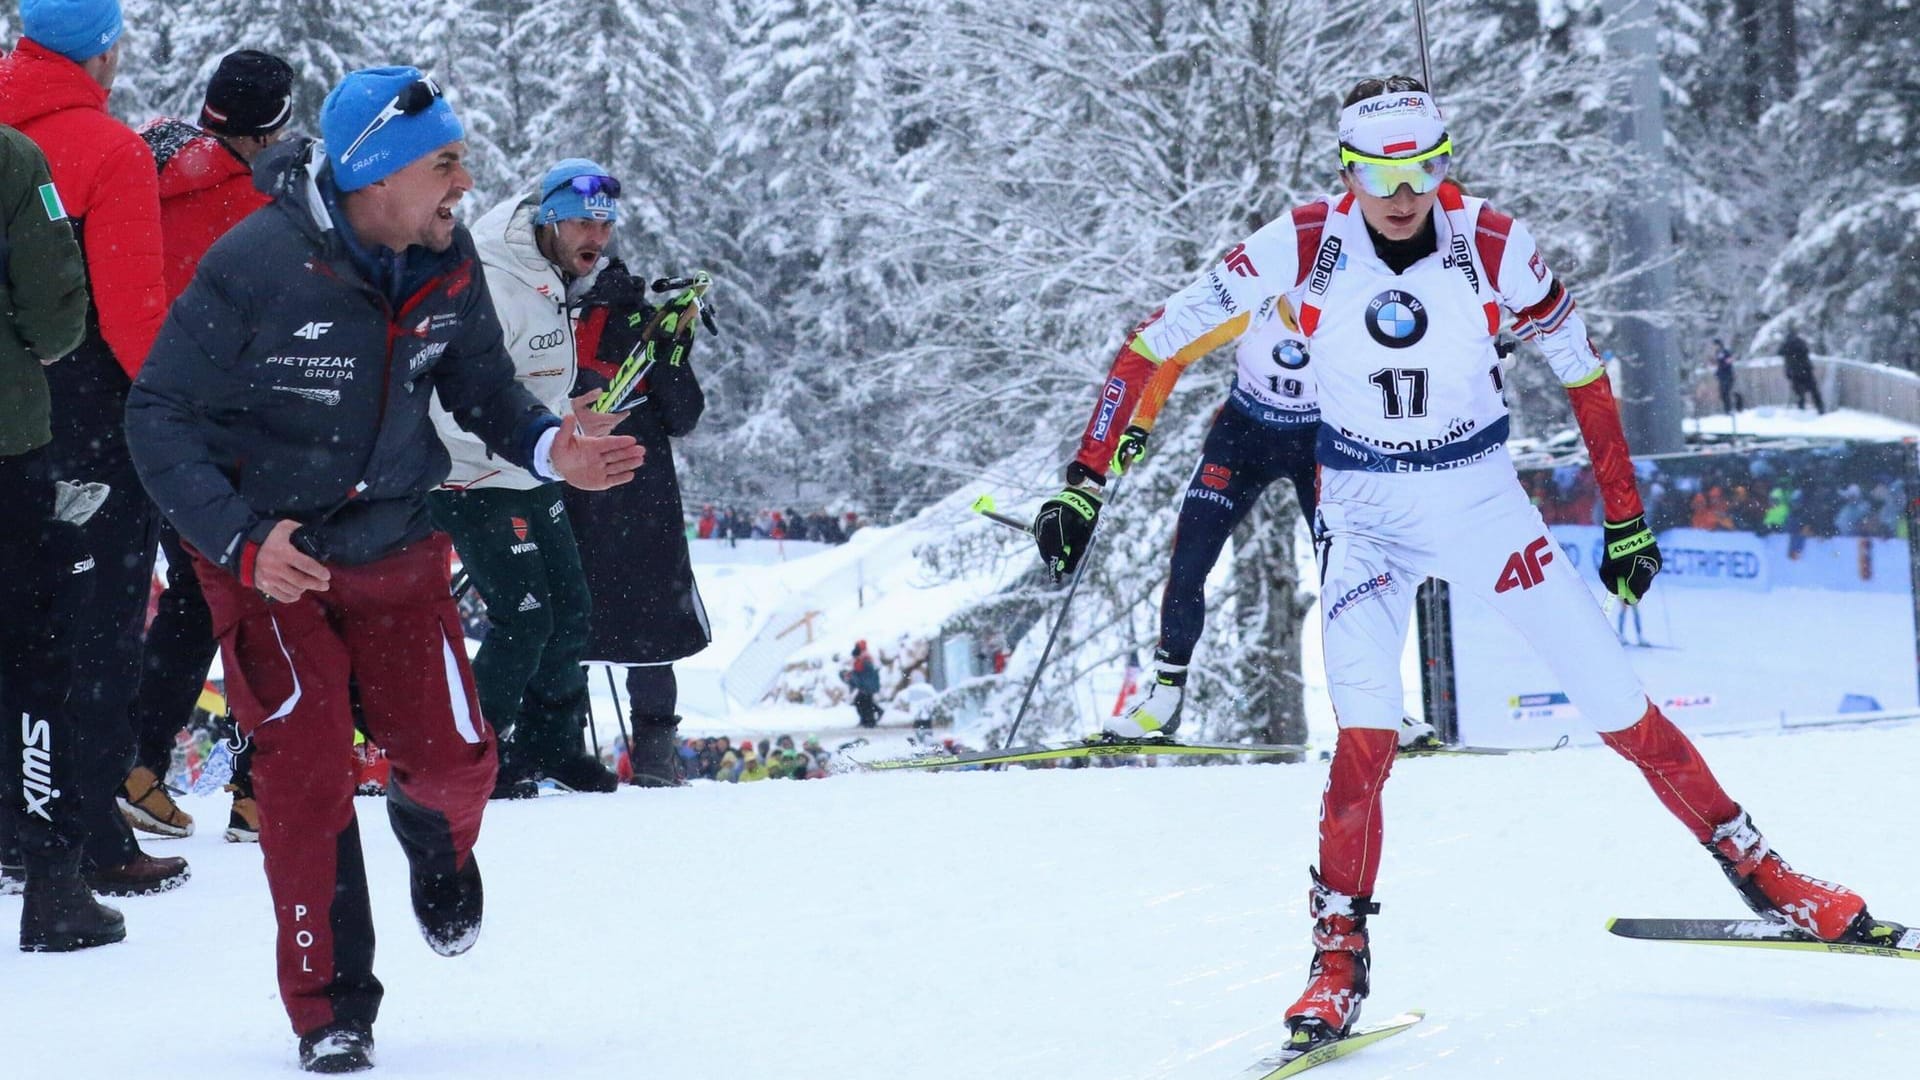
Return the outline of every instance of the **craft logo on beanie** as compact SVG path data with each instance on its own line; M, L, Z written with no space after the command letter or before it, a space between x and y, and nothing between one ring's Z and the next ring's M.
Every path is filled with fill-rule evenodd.
M77 63L82 63L107 52L120 38L123 26L119 0L20 0L21 29L24 37Z
M439 86L413 66L369 68L350 73L327 96L321 107L320 126L327 155L332 162L335 185L343 192L353 192L388 177L447 144L464 138L464 127L442 95Z

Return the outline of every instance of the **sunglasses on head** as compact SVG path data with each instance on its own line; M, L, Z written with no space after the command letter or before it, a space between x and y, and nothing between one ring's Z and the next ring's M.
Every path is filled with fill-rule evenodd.
M416 115L429 109L443 94L432 78L423 77L402 88L380 111L348 146L341 155L341 160L350 160L363 143L393 119L405 115Z
M569 188L583 197L603 194L609 198L618 199L621 195L621 183L613 177L601 175L579 175L554 187L543 194L542 201L564 188Z

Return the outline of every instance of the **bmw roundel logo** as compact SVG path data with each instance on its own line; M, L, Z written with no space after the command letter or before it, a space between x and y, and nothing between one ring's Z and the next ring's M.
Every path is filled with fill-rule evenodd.
M1298 370L1308 365L1309 355L1305 343L1289 338L1276 343L1272 351L1272 359L1279 367L1290 370Z
M1381 292L1367 306L1366 325L1369 333L1376 342L1388 348L1399 349L1410 347L1423 338L1428 326L1428 316L1421 301L1409 293L1398 289Z

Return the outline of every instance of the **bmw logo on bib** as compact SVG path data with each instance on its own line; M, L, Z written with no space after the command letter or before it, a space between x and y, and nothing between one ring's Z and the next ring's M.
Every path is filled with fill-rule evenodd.
M1281 368L1289 370L1298 370L1305 367L1309 361L1309 354L1304 343L1294 339L1283 339L1275 344L1272 351L1272 359Z
M1368 305L1366 323L1369 334L1378 343L1388 348L1399 349L1410 347L1422 339L1428 328L1428 316L1422 303L1411 294L1401 290L1387 290L1374 298Z

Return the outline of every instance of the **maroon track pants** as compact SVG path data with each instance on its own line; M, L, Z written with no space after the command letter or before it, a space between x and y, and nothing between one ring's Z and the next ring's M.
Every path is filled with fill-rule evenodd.
M354 695L358 698L368 736L384 750L392 766L388 816L415 871L446 872L463 865L472 850L498 765L494 737L480 713L457 612L448 592L448 538L437 533L373 564L331 567L331 587L288 604L272 603L225 571L195 559L221 649L228 700L237 722L255 743L252 783L261 816L261 847L278 926L277 959L280 991L296 1034L305 1034L334 1022L373 1023L383 990L372 972L374 935L354 806Z

